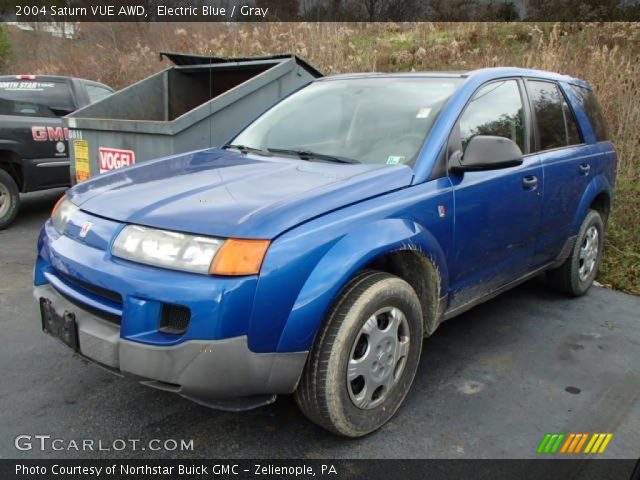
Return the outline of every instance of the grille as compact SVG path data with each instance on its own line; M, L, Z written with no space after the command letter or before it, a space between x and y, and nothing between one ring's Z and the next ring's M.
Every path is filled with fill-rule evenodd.
M77 300L73 298L61 291L57 290L59 294L69 301L69 302L101 319L105 320L116 325L121 325L121 317L117 315L98 309Z
M104 288L96 286L67 274L56 270L57 277L70 287L82 293L87 292L104 299L122 308L122 298L120 294ZM121 316L107 312L89 305L66 294L58 289L59 293L71 303L101 319L117 325L121 325Z
M104 298L121 306L122 304L122 297L118 293L105 288L94 285L71 276L63 272L57 271L59 277L72 286L78 287L100 297Z
M159 330L164 333L173 334L184 334L189 326L190 320L190 309L183 306L172 304L163 304L162 308L160 324Z

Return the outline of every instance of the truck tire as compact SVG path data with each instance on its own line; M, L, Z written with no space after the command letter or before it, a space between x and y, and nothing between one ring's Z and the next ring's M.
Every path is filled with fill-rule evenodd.
M14 220L18 212L20 199L18 187L13 178L4 170L0 168L0 230L7 228Z
M412 384L420 359L423 337L423 321L420 301L412 287L399 277L382 272L368 271L354 278L342 291L318 333L294 397L300 409L310 420L331 432L349 437L360 437L376 430L390 420L402 403Z
M584 295L592 285L595 278L602 258L604 234L604 225L601 215L595 210L589 210L580 228L571 253L561 266L547 272L548 284L555 290L575 297Z

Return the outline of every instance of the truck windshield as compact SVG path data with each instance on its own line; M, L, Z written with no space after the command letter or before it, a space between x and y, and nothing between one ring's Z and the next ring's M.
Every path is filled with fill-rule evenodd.
M73 101L69 85L65 82L46 80L13 80L5 78L0 78L0 114L6 115L39 116L49 117L66 115L74 110Z
M332 161L329 157L372 164L413 164L427 135L444 104L462 82L462 78L396 77L384 77L339 79L316 82L295 93L273 107L256 120L230 142L229 146L236 145L247 151L254 149L308 159Z

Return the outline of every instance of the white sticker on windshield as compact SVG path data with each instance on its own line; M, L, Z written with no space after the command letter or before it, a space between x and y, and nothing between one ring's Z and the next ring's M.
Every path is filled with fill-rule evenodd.
M427 118L430 114L432 109L429 107L421 107L418 111L416 118Z
M393 155L389 156L386 162L386 164L391 165L395 165L400 163L404 163L405 159L405 156L391 156Z

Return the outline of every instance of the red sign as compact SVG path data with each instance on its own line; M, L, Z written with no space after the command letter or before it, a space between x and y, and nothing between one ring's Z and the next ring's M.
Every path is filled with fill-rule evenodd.
M99 169L100 173L104 173L110 171L135 164L135 155L133 151L129 150L125 150L99 147Z

